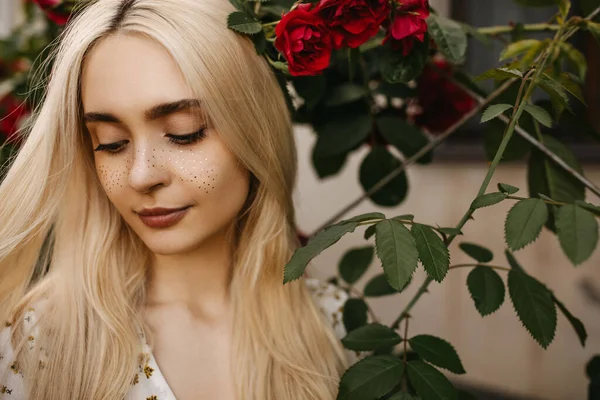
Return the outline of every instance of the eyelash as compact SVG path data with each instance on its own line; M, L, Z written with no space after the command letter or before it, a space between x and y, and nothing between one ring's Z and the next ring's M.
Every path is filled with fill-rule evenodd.
M173 135L169 136L169 142L181 145L190 145L195 143L202 139L206 136L205 132L207 128L206 125L199 130L193 133L185 135ZM110 154L116 154L121 152L120 145L118 145L124 141L108 144L99 144L93 151L104 151Z

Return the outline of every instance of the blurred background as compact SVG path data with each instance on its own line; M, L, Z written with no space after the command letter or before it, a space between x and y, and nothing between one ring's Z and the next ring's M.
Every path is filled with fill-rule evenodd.
M574 332L560 313L556 337L547 350L543 350L521 326L510 301L506 300L498 311L484 318L476 311L466 285L467 269L452 270L442 285L434 282L412 311L411 332L434 334L447 340L454 345L467 372L464 376L449 376L457 385L469 389L480 399L526 399L567 400L586 399L588 383L584 366L594 354L600 353L600 250L576 269L566 258L555 236L544 229L536 244L516 253L520 262L530 273L549 287L585 325L589 336L586 347L582 349ZM379 207L367 199L345 217L378 210L389 216L411 213L421 222L441 226L455 226L476 194L488 168L485 145L476 117L468 126L437 151L433 163L427 166L411 165L407 172L410 184L409 197L398 207ZM311 152L316 140L315 132L299 124L295 131L299 156L299 181L294 196L299 227L304 234L311 234L333 215L364 192L358 180L359 163L370 149L366 146L351 154L341 172L336 176L320 179L311 162ZM553 14L553 10L524 8L510 0L430 0L430 5L440 13L477 26L505 25L513 21L542 22ZM468 257L457 249L460 241L477 241L487 246L500 258L504 250L503 221L512 203L504 202L494 207L480 209L463 230L464 234L451 245L451 264L469 262ZM590 66L585 90L589 125L600 132L600 48L587 36L578 43ZM348 249L367 245L360 226L354 234L344 236L337 244L317 257L309 268L309 274L325 280L336 274L339 260ZM420 268L408 289L398 296L369 299L369 303L383 323L390 324L398 315L426 276ZM600 185L600 147L575 135L567 143L581 161L587 178ZM477 74L498 65L498 51L471 41L465 68L471 73ZM503 182L522 188L527 188L526 160L500 164L492 184ZM21 0L0 0L0 37L6 36L23 20ZM381 270L375 264L356 285L358 289ZM588 192L587 201L598 204L600 199Z

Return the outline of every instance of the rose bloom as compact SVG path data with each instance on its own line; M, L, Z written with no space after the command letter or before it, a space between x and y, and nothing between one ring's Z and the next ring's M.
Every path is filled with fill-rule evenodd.
M317 12L318 8L311 9L312 3L303 3L288 13L284 15L275 28L276 38L274 45L286 57L290 74L295 76L308 75L316 75L329 66L332 48L330 35L322 19Z
M30 114L29 108L26 102L16 98L10 93L0 100L0 139L8 141L14 141L20 144L21 138L17 134L17 130L22 122L22 120Z
M60 9L62 7L58 7L66 3L62 0L33 0L45 13L47 17L57 25L63 25L67 23L70 13Z
M444 77L434 67L427 65L417 81L417 103L421 110L413 117L416 125L426 128L429 132L436 133L443 132L476 106L476 102L466 92ZM450 76L452 73L452 66L444 60L434 60L436 67L444 71Z
M386 24L387 34L382 44L390 41L393 48L397 50L401 50L404 56L408 55L414 46L414 41L417 40L423 42L425 33L427 32L427 25L426 20L430 14L428 0L401 0L399 5L393 12L394 16L389 24Z
M375 35L378 31L382 23L389 16L390 8L388 0L321 0L318 7L319 13L322 17L330 31L332 38L332 44L334 49L339 49L343 47L355 48L359 46Z

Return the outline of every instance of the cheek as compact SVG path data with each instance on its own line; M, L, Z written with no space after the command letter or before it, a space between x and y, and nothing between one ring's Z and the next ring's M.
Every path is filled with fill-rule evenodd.
M112 200L113 196L118 196L119 192L126 188L127 184L128 174L130 163L128 159L125 164L119 163L114 165L110 163L97 163L96 167L99 180L107 195Z
M219 159L213 155L209 151L195 150L179 151L174 157L171 157L166 161L171 164L179 180L184 183L190 185L208 195L218 189L222 174L222 168L217 160Z

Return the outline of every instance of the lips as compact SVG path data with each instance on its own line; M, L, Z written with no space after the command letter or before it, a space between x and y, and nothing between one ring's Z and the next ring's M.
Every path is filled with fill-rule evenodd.
M166 228L174 225L178 223L187 213L190 207L190 206L179 209L162 209L162 211L154 209L148 210L144 210L137 214L143 223L147 226L151 228Z
M171 213L183 210L187 208L189 208L189 206L185 206L183 207L170 209L168 208L163 208L159 207L150 209L144 209L137 213L142 216L154 216L167 215Z

